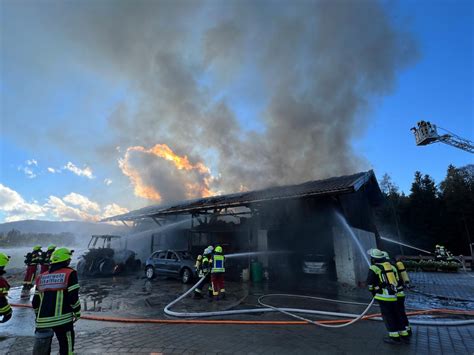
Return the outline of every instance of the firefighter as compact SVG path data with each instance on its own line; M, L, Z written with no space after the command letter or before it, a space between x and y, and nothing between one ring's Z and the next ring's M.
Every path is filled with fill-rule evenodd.
M440 260L441 257L440 252L440 245L436 245L435 247L435 251L434 252L435 258L436 260Z
M195 266L196 272L201 279L202 276L202 262L203 256L201 255L197 255ZM199 299L197 298L202 298L201 290L199 288L201 285L194 289L194 293L193 298Z
M36 276L38 265L41 261L42 257L41 248L40 244L33 247L33 251L26 254L25 257L25 263L27 266L24 279L23 288L26 291L31 289Z
M43 273L49 270L51 256L55 249L56 249L56 245L52 244L51 244L47 247L47 251L42 253L41 264L40 273Z
M0 323L4 323L11 319L12 315L12 309L8 302L7 297L10 286L6 279L2 275L6 273L4 269L9 262L10 257L3 253L0 253L0 315L2 318L0 321Z
M410 338L412 334L412 330L410 325L406 314L405 303L405 294L404 290L410 287L410 280L404 264L399 258L392 266L395 266L398 274L398 283L396 297L397 295L397 304L400 317L403 326L407 332L407 333ZM390 262L389 254L385 251L384 253L386 260Z
M199 278L205 277L205 279L194 291L194 298L199 299L203 298L202 292L206 283L208 286L208 291L209 297L212 301L212 289L210 277L210 273L212 260L212 248L209 247L204 250L200 265L198 272Z
M60 354L72 354L74 349L74 322L80 318L79 284L78 283L77 272L69 266L73 252L66 248L58 248L51 254L51 265L48 271L38 276L36 280L36 291L32 303L36 316L36 329L35 333L36 337L35 348L42 353L50 353L53 331L59 342ZM49 337L44 337L45 332Z
M440 259L443 261L446 261L447 257L448 257L446 248L444 246L440 245L439 250Z
M224 284L225 262L225 257L223 254L223 250L221 246L216 246L212 259L211 278L212 287L213 293L213 299L218 300L220 295L223 300L226 296Z
M398 275L395 267L386 261L384 252L378 249L371 249L367 251L371 258L371 264L367 279L367 284L370 291L379 304L384 322L389 334L383 339L385 343L394 344L399 344L408 340L408 333L403 327L397 304L397 299Z

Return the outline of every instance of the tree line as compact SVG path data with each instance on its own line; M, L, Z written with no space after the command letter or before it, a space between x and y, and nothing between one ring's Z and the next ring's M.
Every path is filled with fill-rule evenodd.
M75 237L73 233L66 232L62 232L57 234L47 233L24 233L15 229L13 229L7 232L0 232L0 247L26 246L30 246L39 245L45 247L49 244L55 244L60 245L67 244L71 244L75 242Z
M381 230L406 243L432 251L437 243L443 245L456 254L470 255L469 243L474 243L474 165L469 165L459 168L449 164L445 179L437 185L432 177L419 171L415 172L409 195L399 191L398 187L386 173L380 182L380 187L386 198L386 203L377 211L377 216L382 225ZM405 249L405 253L410 254L418 253L416 251Z

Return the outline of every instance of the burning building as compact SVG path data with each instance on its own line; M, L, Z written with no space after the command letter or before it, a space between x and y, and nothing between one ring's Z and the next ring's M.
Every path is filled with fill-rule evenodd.
M129 249L140 239L142 253L168 248L187 249L198 255L207 245L222 245L226 254L237 253L248 253L246 257L228 260L230 275L236 277L253 261L259 260L270 276L275 274L280 278L291 278L304 272L303 262L307 257L314 256L321 258L325 265L327 277L349 285L357 285L366 278L367 266L363 254L368 248L375 247L380 241L372 210L382 202L382 195L372 170L351 175L303 183L297 185L273 187L260 190L203 198L167 205L152 206L109 218L103 221L118 221L141 228L150 223L157 224L156 228L135 234L141 238L129 237Z

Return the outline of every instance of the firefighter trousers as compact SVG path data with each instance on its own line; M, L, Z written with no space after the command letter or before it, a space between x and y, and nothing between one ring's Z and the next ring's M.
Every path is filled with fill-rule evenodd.
M224 279L224 273L220 272L222 273L212 273L211 276L212 288L213 292L213 296L217 296L220 294L225 294Z
M37 264L33 264L27 266L23 285L28 287L32 287L34 281L36 276L37 268Z
M208 291L210 296L212 296L212 291L211 280L211 275L208 273L205 277L204 281L194 290L195 293L203 295L202 294L202 292L206 285L208 285Z
M402 324L401 317L399 311L398 305L396 301L382 301L378 300L380 307L381 312L385 325L390 337L397 338L400 336L399 332L405 331L405 327Z
M73 322L71 322L66 324L59 326L51 328L56 336L59 344L59 355L69 355L73 354L75 337ZM51 354L51 346L52 338L50 338L49 343L49 352L43 352L46 354Z
M401 324L405 330L411 330L408 319L406 314L405 305L405 297L397 297L397 303L398 311L400 316Z

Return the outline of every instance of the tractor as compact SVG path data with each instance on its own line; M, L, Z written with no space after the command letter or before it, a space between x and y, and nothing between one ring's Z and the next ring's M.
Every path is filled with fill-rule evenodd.
M88 245L88 251L81 256L77 264L77 270L79 275L84 276L106 276L117 275L124 272L131 271L138 271L141 267L141 260L134 258L136 257L136 253L130 250L119 248L112 248L112 241L117 245L121 238L122 237L113 235L92 235Z

